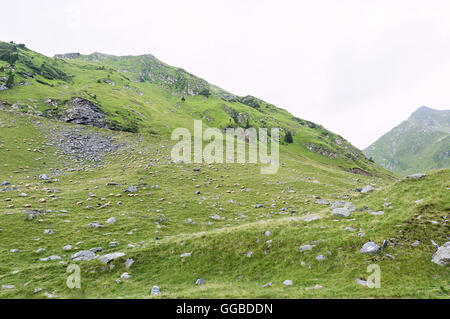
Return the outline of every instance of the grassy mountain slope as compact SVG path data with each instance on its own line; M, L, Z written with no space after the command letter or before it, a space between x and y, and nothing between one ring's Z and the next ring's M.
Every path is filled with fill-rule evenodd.
M63 123L14 111L0 111L0 168L2 180L7 179L11 184L1 187L0 198L0 285L15 287L0 290L1 298L70 298L239 297L299 298L324 297L423 297L448 298L449 278L448 268L430 262L435 249L430 240L442 245L448 238L448 212L449 170L437 171L420 180L403 180L396 183L382 178L355 175L298 155L290 144L281 153L282 166L277 175L260 175L258 165L214 164L200 166L200 172L194 171L192 165L170 163L170 149L172 142L150 134L134 134ZM114 142L123 146L115 152L106 153L102 162L84 161L63 152L58 139L72 130L85 135L111 136ZM99 255L122 251L126 256L111 262L107 267L97 260L75 262L71 260L71 254L100 246ZM346 200L355 203L356 211L348 218L333 216L329 205L316 203L318 196L328 201ZM355 278L367 279L366 267L374 263L381 267L381 289L372 289L357 284ZM81 266L81 289L70 289L66 286L67 268L71 263ZM390 244L379 255L369 256L358 252L362 245L371 239L380 245L385 239ZM380 189L366 196L354 191L355 187L370 184ZM135 195L129 196L123 191L130 185L140 186ZM299 246L316 241L312 250L299 253ZM158 285L163 293L158 296L149 295L153 285ZM385 210L385 215L372 216L369 211ZM91 228L87 226L97 220L104 228ZM318 215L321 219L306 222L303 218ZM40 261L48 256L60 256L58 260ZM206 280L205 285L195 286L198 277ZM129 269L124 266L127 259L135 261ZM293 280L293 286L283 286L283 280ZM110 217L116 217L116 223L105 224ZM119 279L125 271L130 275L130 279ZM30 220L29 211L34 210L38 215ZM417 240L421 242L417 248L410 245ZM108 182L118 182L118 186L107 186ZM326 256L324 260L315 260L318 255ZM179 257L185 253L193 253L186 258ZM219 215L221 220L211 219L213 215ZM42 174L48 175L48 179L41 179ZM270 281L273 286L263 288ZM50 228L54 234L45 233Z
M344 170L377 175L391 175L367 159L363 153L339 136L314 123L297 118L284 110L251 96L239 97L223 90L179 68L168 66L151 55L117 57L98 53L87 55L72 54L58 55L54 58L49 58L32 51L21 45L0 43L0 77L6 83L10 73L14 79L14 85L9 89L0 91L0 100L5 108L16 108L28 113L54 118L62 114L73 97L81 97L92 102L105 113L114 128L132 132L148 132L162 136L169 136L173 129L179 127L193 128L193 119L202 119L205 126L221 128L230 127L278 127L293 134L295 149L302 155L324 163L332 164Z
M430 262L435 249L431 240L442 246L448 239L448 214L449 170L434 171L421 180L397 180L392 174L369 161L346 141L316 124L295 118L287 112L253 97L237 97L183 71L163 64L151 56L133 57L115 57L96 53L88 56L72 54L50 59L20 46L1 43L0 61L5 83L12 74L15 82L0 94L0 161L0 298L85 298L266 297L270 298L359 297L404 297L447 298L450 287L448 267ZM245 124L257 127L279 126L294 133L294 143L280 145L280 169L276 175L261 175L259 164L188 164L172 162L170 132L175 127L192 127L193 118L203 119L205 125L221 128ZM106 113L114 130L55 121L68 108L73 97L82 97L91 101ZM72 254L91 248L99 255L122 251L126 255L105 264L98 260L72 261ZM372 289L357 283L355 279L368 279L367 266L377 264L381 269L381 289ZM351 201L356 208L347 219L331 214L331 202ZM81 289L71 289L66 286L68 265L81 267ZM387 245L378 255L360 254L361 245L371 240L380 245L387 239ZM359 193L356 189L370 184L377 190L368 194ZM150 291L155 284L161 288L161 295L151 295ZM299 253L299 246L313 244L312 249ZM194 285L198 278L206 279L203 285ZM292 280L292 286L283 285L284 280ZM130 258L134 263L127 269L126 262ZM130 185L139 187L126 193ZM371 215L382 209L384 215ZM107 223L114 216L115 222Z
M387 133L363 151L368 157L372 157L375 162L397 173L406 175L419 172L423 172L432 169L445 168L450 166L450 110L436 110L426 107L421 107L412 114L409 119Z

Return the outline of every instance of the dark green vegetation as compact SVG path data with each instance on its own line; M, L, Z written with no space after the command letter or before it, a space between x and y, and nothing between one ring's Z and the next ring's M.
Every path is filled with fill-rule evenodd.
M415 111L410 118L391 130L366 149L363 151L367 156L372 158L377 163L397 173L404 175L427 171L431 169L446 168L450 166L450 110L436 110L423 106Z
M2 74L14 73L15 83L11 89L0 91L0 174L0 194L0 298L93 298L258 297L281 298L403 297L448 298L449 282L448 267L431 263L431 257L435 250L431 240L442 246L448 240L449 170L434 171L422 179L397 180L394 175L371 162L342 138L313 123L293 117L287 112L256 98L234 96L180 69L168 66L149 55L137 57L115 57L97 53L87 56L72 54L53 60L17 45L1 44L1 54L17 54L14 64L1 60ZM260 175L260 164L214 164L192 165L172 162L170 134L175 127L193 128L193 119L202 119L205 127L280 127L292 133L293 143L286 141L280 146L280 169L276 175ZM101 110L107 129L63 122L76 97L90 101ZM97 247L103 248L98 255L121 251L126 255L105 265L98 260L72 261L71 254ZM381 289L371 289L356 283L355 278L367 279L370 263L381 267ZM332 215L329 202L352 201L357 209L347 218ZM66 285L69 264L81 266L81 289L69 289ZM358 252L369 239L380 245L386 239L390 243L379 254L371 256ZM101 146L104 151L102 160L91 161L91 153ZM372 184L377 190L368 194L359 193L356 188ZM300 253L299 246L314 242L314 248ZM149 295L153 285L161 287L161 295ZM206 284L195 286L197 278L205 278ZM134 263L126 269L126 259L133 259ZM41 261L51 255L62 259ZM293 280L291 287L283 285L284 280ZM137 190L125 192L129 186L138 186ZM87 227L95 222L105 227ZM131 278L119 279L125 271ZM383 216L371 212L384 210ZM116 223L106 223L113 216ZM318 219L307 222L315 214Z

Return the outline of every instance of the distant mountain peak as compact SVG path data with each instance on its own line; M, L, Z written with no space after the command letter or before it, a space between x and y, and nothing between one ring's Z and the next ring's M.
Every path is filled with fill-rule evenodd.
M406 120L381 137L364 151L365 155L372 158L375 162L397 173L404 174L415 173L432 169L450 167L450 110L438 110L425 106L421 106Z

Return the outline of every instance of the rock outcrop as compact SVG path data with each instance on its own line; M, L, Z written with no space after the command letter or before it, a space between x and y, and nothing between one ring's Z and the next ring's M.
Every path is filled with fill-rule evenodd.
M77 97L73 97L69 103L69 107L65 111L59 118L62 121L70 123L93 126L101 128L106 128L111 129L109 122L106 117L104 112L100 109L92 102L88 100Z

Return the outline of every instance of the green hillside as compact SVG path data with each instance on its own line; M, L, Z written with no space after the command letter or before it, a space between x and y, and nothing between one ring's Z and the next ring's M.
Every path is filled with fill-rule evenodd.
M232 127L279 127L285 132L290 131L294 136L294 147L298 152L323 163L330 163L348 171L356 171L372 175L390 174L372 163L356 148L339 136L314 123L297 118L288 112L273 105L251 96L240 97L227 92L179 68L168 66L151 55L118 57L97 53L89 55L67 54L49 58L29 50L25 46L6 43L0 43L0 75L5 87L9 76L14 78L14 84L8 89L0 91L0 98L5 108L15 108L27 113L52 118L61 117L69 106L72 98L77 97L90 101L106 114L109 128L135 132L156 134L162 136L169 136L173 129L179 127L193 128L193 119L202 119L205 126L221 128Z
M388 169L400 174L404 175L427 171L433 169L446 168L450 166L450 110L436 110L426 107L421 107L412 114L409 119L405 121L384 135L374 143L364 150L367 157L372 158L377 163Z
M420 178L401 179L371 161L344 139L316 124L296 118L284 110L256 98L235 96L184 71L164 64L152 56L117 57L96 53L89 55L70 54L49 58L29 50L22 45L0 43L0 80L0 126L0 298L394 298L398 297L447 298L450 287L448 266L437 264L436 250L448 241L449 169L435 170ZM202 119L205 127L278 127L293 134L293 142L280 144L280 168L277 174L261 175L259 164L187 164L172 161L170 134L175 127L192 128L194 119ZM369 265L376 265L381 271L380 288L368 288ZM80 267L80 288L69 288L67 281L74 266ZM360 250L370 241L379 246L373 255ZM87 113L76 113L76 106Z

